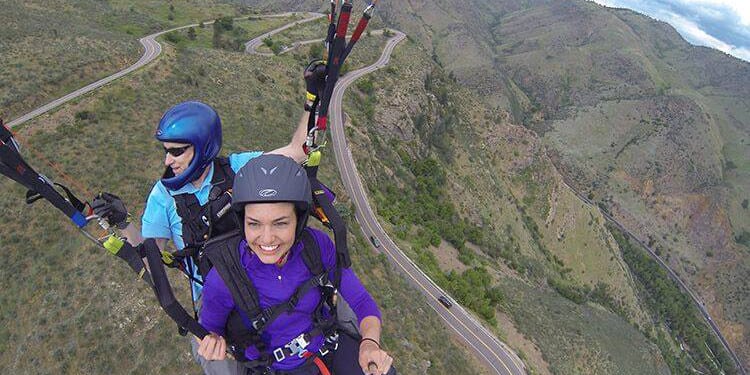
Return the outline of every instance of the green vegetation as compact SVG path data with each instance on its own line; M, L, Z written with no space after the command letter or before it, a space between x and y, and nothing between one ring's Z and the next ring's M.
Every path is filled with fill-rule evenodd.
M34 2L11 2L3 5L0 21L5 27L2 35L3 57L0 61L0 86L5 87L0 93L0 116L8 121L85 85L107 76L137 61L142 53L142 48L137 39L157 31L217 18L229 14L248 14L251 10L245 6L228 4L213 0L197 2L125 1L119 0L107 1L83 0L76 3L42 0Z
M399 192L397 186L391 183L386 183L383 194L376 195L379 215L388 218L389 222L399 230L396 235L403 239L411 237L414 250L417 254L417 261L439 285L449 291L459 302L475 311L493 326L497 324L495 317L495 308L502 299L502 292L493 287L487 270L482 267L471 268L461 273L441 271L436 259L427 246L438 246L441 239L445 239L459 250L459 260L468 265L472 264L475 258L473 252L465 247L465 242L482 243L481 230L459 216L445 189L446 178L444 170L437 160L430 158L415 160L407 160L405 164L413 175L415 188ZM416 229L417 235L412 235Z
M383 190L384 194L378 196L377 205L379 214L387 218L389 222L400 229L397 235L405 238L415 223L419 223L424 230L421 238L426 239L426 243L435 243L435 239L443 238L459 249L463 248L466 241L477 243L482 241L480 230L465 220L461 219L457 213L453 202L449 199L445 188L446 178L445 171L438 161L429 157L424 159L410 160L403 160L404 164L413 175L412 188L402 191L393 183L386 182Z
M231 16L226 16L216 20L213 24L213 31L212 46L215 48L221 48L233 51L244 51L244 43L250 39L250 35L243 29L238 27L234 27L234 21Z
M643 286L642 291L647 297L647 303L658 319L665 323L677 341L686 347L687 353L676 353L666 340L656 340L671 370L676 373L691 373L690 369L696 367L701 370L713 373L720 373L735 374L736 370L733 362L720 343L707 326L693 303L668 276L667 272L656 263L649 255L632 243L615 226L609 226L622 251L624 258L632 272Z
M579 285L570 281L566 277L560 278L549 278L548 283L553 289L563 297L577 304L582 305L588 302L594 302L610 310L623 318L628 318L628 313L624 308L622 302L617 300L612 294L609 286L603 282L599 282L592 289L586 285Z
M631 325L603 309L587 304L576 304L549 289L531 285L513 278L503 278L498 286L504 292L505 300L502 307L513 320L518 330L528 337L534 337L534 342L541 350L544 358L553 374L661 374L665 375L670 373L657 353L658 349Z

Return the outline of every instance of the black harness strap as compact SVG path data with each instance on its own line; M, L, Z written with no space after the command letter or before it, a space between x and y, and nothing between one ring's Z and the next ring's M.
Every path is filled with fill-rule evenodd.
M231 190L235 174L227 158L216 158L213 164L214 168L208 202L204 205L200 204L195 194L187 193L174 196L177 213L182 220L182 236L185 246L182 250L177 251L173 254L178 262L188 257L192 259L194 264L198 266L199 272L204 278L211 267L210 263L200 254L202 247L210 238L239 229L240 225L236 217L231 211ZM188 276L192 278L192 265L188 264Z
M54 187L53 182L38 173L25 162L19 153L17 145L10 131L0 121L0 173L8 177L22 185L28 189L27 198L32 198L38 195L45 199L71 219L79 228L83 228L87 223L85 216L82 212L84 207L82 203L70 193L68 189L64 188L67 194L73 198L70 201L65 199ZM32 199L27 203L31 203L37 199Z
M226 285L239 309L249 317L254 317L260 309L259 299L255 287L247 276L240 260L240 253L237 249L243 237L241 231L237 231L222 235L211 240L205 245L205 254L209 259L219 274Z
M315 217L319 219L323 224L334 232L334 239L336 250L336 262L337 266L334 272L334 276L333 284L336 288L340 288L341 278L341 269L351 267L351 261L347 239L347 228L345 222L333 205L326 192L330 190L317 179L317 167L305 167L312 188ZM326 217L322 218L318 213L318 207Z
M182 237L186 248L194 248L199 247L203 244L214 234L221 234L236 228L234 219L225 214L229 212L227 207L231 206L231 195L225 193L230 192L235 174L231 167L227 158L216 158L213 163L214 169L211 183L212 187L209 196L209 202L202 206L195 195L191 193L181 194L174 196L177 212L182 219L183 233ZM229 228L216 228L219 224Z
M161 307L180 327L185 329L201 339L208 334L207 330L198 323L180 304L176 299L174 295L162 261L160 251L154 239L146 239L143 244L144 250L151 274L153 282L154 291Z

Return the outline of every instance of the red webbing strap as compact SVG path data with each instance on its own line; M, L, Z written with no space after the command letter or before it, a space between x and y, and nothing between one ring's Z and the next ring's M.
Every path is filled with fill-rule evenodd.
M345 38L348 26L350 20L351 10L351 5L342 7L338 22L336 34L336 38Z
M313 361L320 371L321 375L331 375L331 373L321 358L317 356L310 352L306 352L303 356L307 358L313 357Z
M356 28L351 38L349 43L355 42L358 41L361 36L361 35L367 26L370 18L366 15L360 19Z

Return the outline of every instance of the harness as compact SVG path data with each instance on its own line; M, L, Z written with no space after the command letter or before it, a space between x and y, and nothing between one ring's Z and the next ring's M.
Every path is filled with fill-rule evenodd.
M208 201L204 206L200 204L195 194L185 193L174 196L177 213L182 218L182 236L185 247L173 254L179 260L189 257L198 265L199 272L204 278L211 267L203 256L202 251L203 246L210 238L239 229L240 225L235 215L231 215L231 191L235 174L231 167L228 158L216 158L213 162L214 169Z
M325 338L325 343L319 352L321 356L337 348L338 334L336 330L336 304L337 288L328 277L329 270L325 269L319 245L307 228L302 233L300 239L304 245L301 254L303 262L313 276L297 288L288 300L267 308L261 306L257 290L247 274L240 260L239 245L243 238L241 232L228 233L211 240L205 245L204 251L229 290L237 308L229 316L226 328L226 337L230 350L238 361L243 362L246 367L261 374L271 371L271 365L292 356L309 357L313 354L306 350L313 338L322 334ZM283 313L292 311L297 307L298 301L316 287L321 292L321 298L313 313L313 324L311 329L299 335L283 346L276 348L268 348L261 338L266 328ZM261 354L259 358L251 361L244 357L245 349L254 345ZM241 315L248 318L251 327L247 326Z

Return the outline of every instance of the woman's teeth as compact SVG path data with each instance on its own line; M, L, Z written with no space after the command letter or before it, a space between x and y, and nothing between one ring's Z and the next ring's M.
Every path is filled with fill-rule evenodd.
M279 245L269 246L262 246L262 245L260 246L263 251L265 251L269 252L273 251L277 249Z

